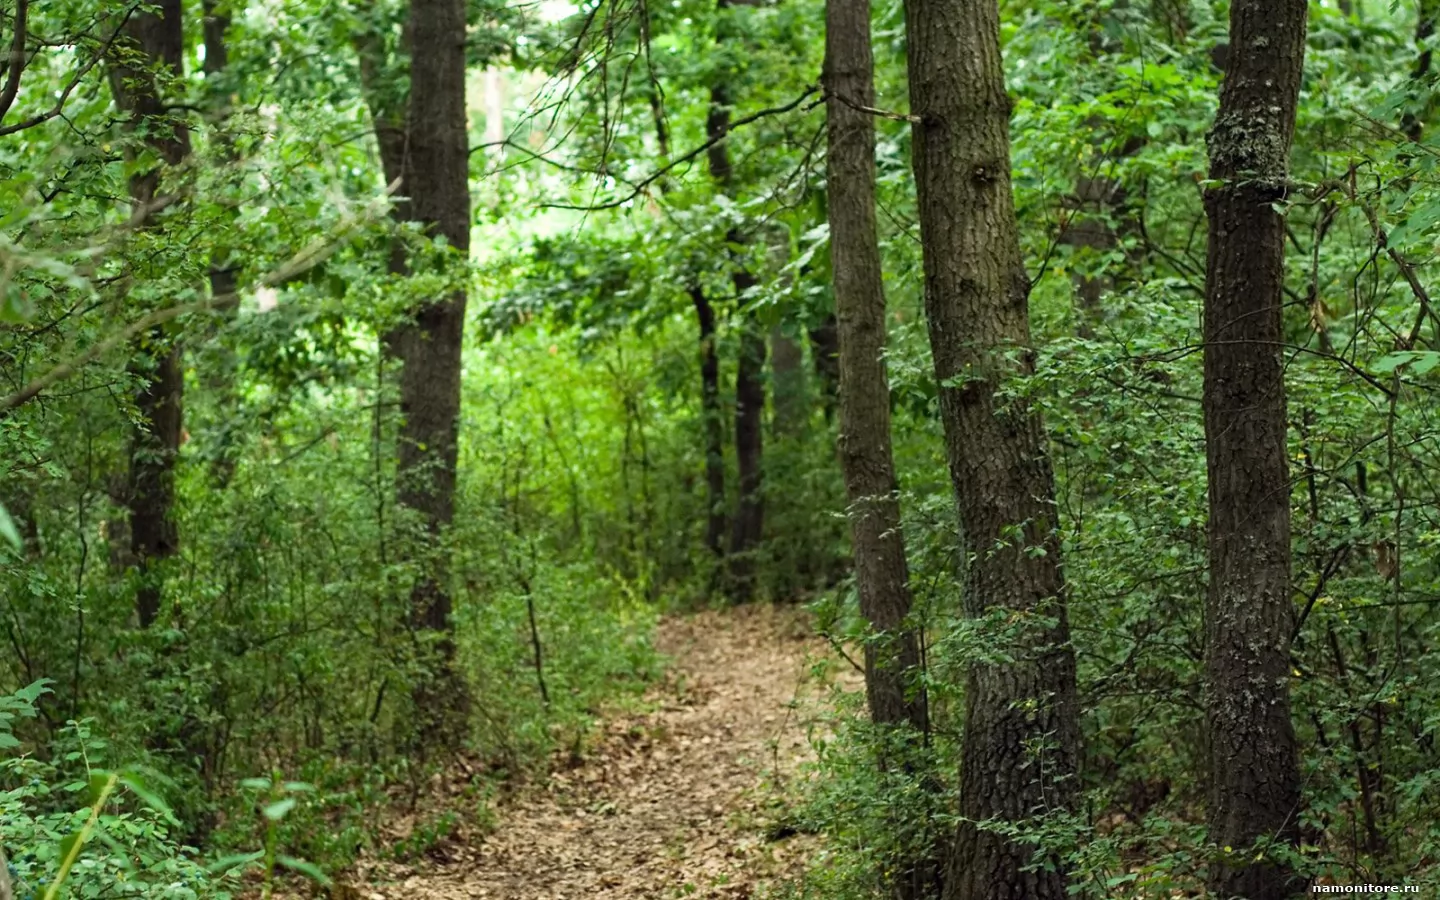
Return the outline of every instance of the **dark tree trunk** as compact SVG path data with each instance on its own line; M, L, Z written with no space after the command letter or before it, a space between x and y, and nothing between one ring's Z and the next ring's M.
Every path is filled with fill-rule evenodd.
M767 353L764 330L752 314L742 310L739 315L739 343L736 380L735 440L738 475L738 504L732 524L728 563L729 589L733 599L742 602L753 598L756 564L755 555L763 534L763 419L765 403L764 371ZM720 192L728 194L733 190L733 171L726 140L731 130L731 99L723 72L712 83L706 126L707 138L713 142L706 153L710 173ZM733 261L732 279L737 304L742 306L757 282L743 260ZM722 49L730 39L723 12L732 5L732 0L717 0L722 19L717 35L717 45ZM750 237L734 227L727 232L726 240L731 249L745 245Z
M961 524L964 612L972 621L999 612L1023 627L1009 649L1013 662L973 662L966 673L959 812L963 819L952 851L944 896L949 900L1060 900L1067 897L1065 872L1057 860L1036 860L1029 846L971 824L986 820L1016 823L1070 806L1079 756L1075 664L1069 638L1053 481L1042 421L1021 399L998 396L1005 381L1034 371L1028 316L1028 281L1021 258L1010 178L1009 99L1005 92L996 1L907 0L906 11L911 106L919 122L914 128L914 159L924 260L925 300L949 464Z
M469 700L463 680L454 669L452 602L446 585L447 565L435 544L452 522L454 513L466 293L462 288L412 310L408 320L381 337L383 352L398 361L401 421L397 438L397 505L417 513L430 547L413 549L422 569L411 595L410 626L431 636L433 655L425 661L427 672L414 692L420 738L452 746L460 740ZM409 59L408 93L388 62L385 48L377 33L362 34L356 40L363 84L372 113L385 179L399 185L395 219L423 224L432 238L442 238L463 259L468 257L470 213L464 43L466 16L465 0L411 0L400 55ZM403 242L392 241L388 266L395 275L410 272Z
M891 440L890 394L884 356L886 340L886 303L875 213L875 129L871 116L855 107L875 107L869 0L828 0L826 7L826 47L824 79L827 114L827 205L839 351L839 456L846 485L859 605L874 634L865 646L865 689L872 720L880 726L910 727L917 737L928 732L927 698L918 677L922 664L918 634L909 619L912 600ZM924 861L897 859L884 876L898 899L911 900L932 894L936 867Z
M132 556L140 574L136 605L140 627L147 628L158 619L163 593L162 563L178 551L179 537L174 519L175 471L183 430L184 363L178 340L156 327L131 348L129 371L141 384L135 400L141 423L132 430L126 495ZM181 76L184 41L180 0L162 0L153 11L136 11L125 25L125 38L138 57L136 66L118 63L109 72L117 104L129 114L127 128L142 132L146 143L167 166L178 165L190 152L188 129L183 121L169 115L162 95L164 88L151 71L157 68L165 78ZM155 207L162 173L160 167L132 175L129 186L134 208L132 220L136 227L147 227Z
M875 132L872 117L854 106L875 107L869 0L828 0L826 7L826 45L825 82L829 148L827 156L828 214L839 345L839 453L848 494L857 590L862 611L882 640L866 646L866 691L872 717L877 723L908 723L923 732L928 727L924 692L911 682L921 663L917 635L907 623L911 597L891 441L890 395L884 355L886 341L885 296L875 214Z
M813 362L821 388L824 411L827 422L833 419L838 394L840 377L838 324L835 312L830 312L816 325L808 330Z
M728 561L732 596L738 601L748 601L754 597L757 552L763 533L763 415L765 404L764 371L767 349L764 331L752 316L746 315L741 318L736 383L735 439L739 496L732 528ZM734 278L737 294L743 295L754 282L746 271L737 270Z
M463 265L469 250L470 212L465 76L466 6L464 0L412 0L409 23L411 46L409 114L402 191L409 199L409 218L426 226L431 237L444 239ZM431 539L438 540L453 520L454 511L466 293L461 287L414 310L413 317L388 338L401 361L400 392L401 425L398 437L397 504L418 512ZM437 658L433 662L433 681L416 693L423 727L437 728L433 735L453 744L461 735L455 729L466 704L453 668L451 606L443 558L432 551L411 594L413 626L436 635Z
M727 523L725 504L724 422L721 401L715 312L701 287L695 284L690 290L699 325L699 342L702 386L702 412L705 440L705 467L708 507L707 516L706 545L716 557L724 556L724 539Z
M1403 116L1402 129L1411 141L1419 142L1424 135L1426 126L1435 106L1432 89L1426 82L1432 80L1433 51L1430 45L1440 18L1440 0L1419 0L1415 41L1418 53L1412 72L1414 96L1411 101L1415 106Z
M805 433L810 414L810 409L802 346L787 332L784 324L778 322L770 328L771 390L773 401L772 433L776 438L801 436Z
M1301 895L1307 887L1291 868L1269 857L1258 860L1252 846L1257 840L1298 841L1301 791L1288 687L1292 622L1290 492L1287 467L1286 404L1281 347L1285 224L1275 205L1288 194L1288 163L1302 73L1307 14L1307 0L1234 0L1231 5L1230 50L1215 124L1209 138L1211 185L1205 195L1209 234L1204 325L1204 410L1208 467L1210 584L1206 612L1207 719L1210 748L1209 828L1213 843L1235 849L1211 869L1210 890L1217 896L1268 900Z

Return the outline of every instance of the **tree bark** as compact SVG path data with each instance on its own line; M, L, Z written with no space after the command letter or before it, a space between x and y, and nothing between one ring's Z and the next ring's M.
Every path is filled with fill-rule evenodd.
M470 218L465 50L466 8L463 0L411 0L400 53L409 58L408 92L390 69L383 44L373 32L356 37L362 76L386 179L400 182L394 218L420 224L464 258L468 258ZM461 287L413 309L406 321L381 336L383 351L399 361L400 424L397 439L396 504L417 514L429 544L435 544L454 519L466 292ZM413 693L420 739L453 747L459 742L470 702L465 684L454 668L452 601L446 585L447 565L437 546L413 550L421 565L410 599L410 627L431 637L433 653L424 662L425 673ZM388 267L396 275L411 271L402 242L392 242Z
M732 524L728 559L728 587L733 600L745 602L754 596L756 564L755 554L763 536L763 419L765 404L764 370L768 351L764 331L752 313L742 311L739 316L739 345L736 380L735 440L738 474L738 504ZM723 73L712 82L706 128L711 145L707 152L707 163L712 177L720 191L728 195L733 192L733 171L726 142L731 130L731 96ZM757 281L742 260L734 260L731 276L737 303L743 305L747 294L755 287ZM721 20L717 30L716 45L722 49L730 38L724 12L733 5L732 0L717 0ZM728 229L725 241L733 249L748 243L748 236L737 228Z
M875 128L871 116L856 107L875 107L869 0L828 0L826 7L826 47L824 80L827 114L827 202L839 356L839 454L848 497L857 594L861 610L873 632L864 654L866 694L872 720L878 725L913 729L916 738L928 732L927 698L919 676L922 665L918 632L909 620L912 599L891 440L890 392L884 357L886 338L886 302L875 212ZM924 860L899 860L884 877L896 898L911 900L931 894L936 867Z
M838 324L834 311L828 313L815 325L808 330L808 336L811 347L813 363L820 384L825 417L827 422L833 420L837 401L840 377L839 367Z
M918 636L907 622L912 602L891 441L890 393L884 357L886 340L885 297L875 214L875 131L872 117L855 106L875 107L869 0L828 0L826 7L826 58L824 79L829 147L827 157L828 215L839 346L839 453L848 496L857 592L862 612L880 638L866 648L866 692L873 720L882 724L908 723L921 732L928 726L924 690L912 683L920 665Z
M161 328L154 328L132 346L128 371L140 384L135 400L140 422L132 431L126 493L132 556L139 573L136 607L140 627L147 628L157 620L163 597L163 562L178 553L179 535L174 519L175 471L183 430L184 371L180 342ZM190 152L189 130L182 120L170 116L153 70L157 68L166 77L181 77L184 42L180 0L162 0L154 9L136 11L125 24L123 54L110 69L110 78L117 105L129 113L128 129L142 133L144 141L168 167L180 164ZM136 227L147 227L159 192L162 167L134 174L128 186L134 207L132 215Z
M402 191L409 197L409 215L466 260L469 251L470 213L465 49L466 9L464 0L412 0L409 26L411 42L409 111ZM454 514L466 294L463 285L413 311L413 318L397 329L389 340L401 361L400 390L401 425L398 437L397 504L418 512L431 539L437 541L452 522ZM437 731L432 735L450 744L463 736L455 730L466 704L453 665L452 601L447 588L445 561L437 554L428 558L411 596L412 624L437 638L432 682L416 692L418 711Z
M706 545L717 558L724 556L724 538L727 525L725 498L724 426L720 392L719 358L716 344L717 336L715 312L701 286L691 285L690 293L698 320L702 391L701 406L705 439L705 469L708 503L706 537Z
M944 896L949 900L1066 898L1066 875L1060 862L1036 860L1029 846L975 824L987 820L1016 824L1070 806L1079 755L1075 665L1069 638L1053 481L1042 421L1023 399L998 396L1007 380L1034 372L1028 316L1029 284L1021 258L1010 176L1009 99L1005 92L996 1L906 0L906 15L911 107L917 118L913 146L924 264L924 294L950 470L962 533L961 558L965 616L973 620L1001 618L1020 632L1009 647L1010 661L972 661L966 673L959 812L963 818L950 859Z
M229 62L226 34L232 21L233 5L216 0L203 0L203 44L205 52L203 66L208 104L207 116L214 131L220 161L229 163L237 161L234 142L226 129L231 115L231 98L223 77ZM236 357L234 348L222 338L218 343L214 360L202 380L206 388L219 395L222 415L227 421L237 414L241 402L234 384ZM222 434L210 467L211 479L217 487L224 489L233 477L236 463L236 436L228 427ZM212 298L237 294L236 270L222 250L213 253L208 278ZM238 298L215 307L214 313L228 320L238 308Z
M1210 764L1209 823L1211 841L1229 849L1210 871L1210 890L1217 896L1268 900L1301 895L1307 885L1291 868L1269 857L1256 858L1255 841L1298 842L1301 796L1296 744L1289 704L1290 635L1292 630L1290 495L1287 465L1286 402L1281 349L1285 224L1275 206L1288 192L1288 165L1302 74L1307 18L1306 0L1236 0L1231 4L1230 51L1215 124L1209 138L1210 184L1204 196L1209 228L1204 327L1204 403L1210 516L1206 667Z

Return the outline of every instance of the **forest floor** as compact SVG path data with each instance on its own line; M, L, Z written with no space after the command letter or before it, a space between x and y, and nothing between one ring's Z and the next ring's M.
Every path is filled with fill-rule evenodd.
M752 606L664 619L658 632L659 649L673 660L665 679L650 691L642 712L616 715L605 721L580 758L559 766L547 779L497 804L493 829L443 848L442 858L412 867L381 866L367 873L356 895L367 900L493 898L500 900L663 900L667 898L749 898L763 885L798 873L817 846L815 838L800 835L778 838L777 820L812 755L806 732L830 716L826 685L811 672L815 656L834 654L815 640L800 609Z

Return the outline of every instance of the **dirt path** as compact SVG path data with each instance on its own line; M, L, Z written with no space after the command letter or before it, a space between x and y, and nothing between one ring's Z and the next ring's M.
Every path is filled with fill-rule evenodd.
M818 710L815 700L823 694L810 676L807 654L819 650L795 610L750 607L668 620L660 628L660 649L675 660L669 679L652 694L655 711L608 721L597 743L577 767L555 773L545 786L500 807L498 828L478 845L459 848L445 865L412 873L393 886L369 888L370 900L403 896L439 899L482 898L513 900L663 900L670 897L749 898L759 884L796 870L810 849L809 839L767 840L764 832L772 818L765 809L776 781L790 781L809 754L804 730Z

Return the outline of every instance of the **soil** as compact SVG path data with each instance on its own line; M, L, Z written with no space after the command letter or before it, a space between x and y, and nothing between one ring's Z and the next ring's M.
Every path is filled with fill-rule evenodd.
M807 731L828 716L825 685L812 673L812 661L831 652L815 640L800 611L787 607L749 606L663 620L657 638L661 651L673 659L666 679L649 693L644 712L611 716L582 757L561 765L546 780L498 805L494 829L446 848L443 859L412 868L385 868L366 872L367 886L346 889L345 894L370 900L492 898L496 900L663 900L667 898L749 898L767 885L797 874L817 847L816 840L785 827L782 811L811 755Z

